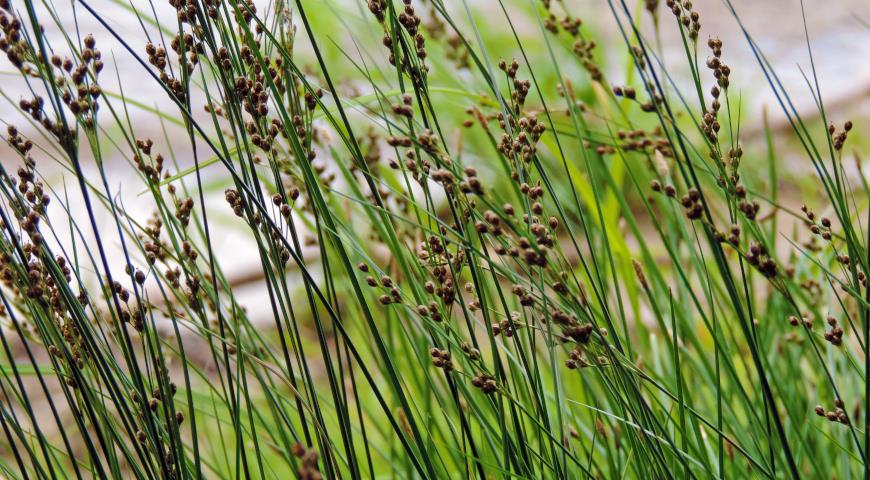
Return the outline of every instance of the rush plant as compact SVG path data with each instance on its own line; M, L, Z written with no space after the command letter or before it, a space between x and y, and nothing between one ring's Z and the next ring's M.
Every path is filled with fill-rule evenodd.
M5 140L0 176L0 478L482 478L870 478L870 322L868 182L852 160L858 126L826 110L807 33L807 89L789 93L729 0L723 0L745 42L725 44L703 26L704 7L687 0L600 0L593 11L566 1L321 0L133 0L0 0ZM728 51L750 51L766 85L733 84ZM748 97L771 91L788 128L774 131ZM818 107L813 119L796 109L792 96L809 96ZM807 195L781 195L797 181L808 182ZM664 59L664 48L676 53L684 79ZM740 127L748 121L762 134L752 136Z

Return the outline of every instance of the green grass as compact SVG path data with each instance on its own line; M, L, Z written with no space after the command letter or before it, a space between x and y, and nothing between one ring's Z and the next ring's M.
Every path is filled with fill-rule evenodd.
M607 1L593 14L563 2L507 0L480 2L294 2L176 1L177 18L155 17L155 4L115 2L136 32L121 31L96 0L75 1L75 19L97 22L100 31L81 32L60 3L0 0L3 49L18 77L0 93L21 115L4 120L8 150L0 165L0 428L0 477L17 478L823 478L870 478L870 385L867 381L870 322L868 184L851 169L854 128L825 110L814 62L805 71L807 89L788 92L734 9L730 9L746 43L721 45L685 3ZM775 133L766 119L753 124L765 133L744 144L740 126L763 113L751 102L762 90L772 92L791 129ZM767 85L731 86L729 51L751 51ZM684 90L662 62L662 32L679 40L691 81ZM819 118L801 118L794 106L795 95L815 100ZM256 288L263 302L249 314L242 289ZM170 110L136 97L145 88L160 93ZM254 259L243 279L234 256ZM116 62L135 65L133 85ZM100 53L103 38L122 48ZM807 190L805 206L788 192ZM246 239L228 251L227 235ZM604 41L612 28L624 42Z

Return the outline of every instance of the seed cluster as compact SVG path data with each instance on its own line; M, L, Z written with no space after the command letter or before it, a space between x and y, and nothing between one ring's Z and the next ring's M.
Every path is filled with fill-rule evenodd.
M823 334L825 340L835 346L841 346L843 342L842 337L843 339L844 330L838 324L837 320L832 316L827 316L827 324L832 328Z
M136 140L136 147L138 150L133 156L133 160L137 168L152 185L160 184L161 176L168 179L168 171L164 171L164 160L161 154L150 155L153 144L152 139Z
M319 470L318 464L319 460L319 456L315 449L307 448L300 443L297 443L292 446L291 454L295 457L301 460L297 477L301 480L321 480L323 477Z
M722 41L717 38L710 38L707 43L713 54L713 57L709 58L706 63L707 67L712 71L717 84L711 87L710 92L712 99L710 107L704 114L700 127L710 143L715 144L718 142L718 134L721 128L718 117L721 106L719 98L723 90L727 92L730 82L729 77L731 72L730 67L723 62L722 58ZM739 160L740 154L735 157Z
M494 378L490 374L481 373L472 378L472 385L481 390L485 394L489 395L497 391L498 386Z
M21 21L11 5L11 0L0 0L0 29L2 29L2 36L0 36L0 48L6 55L11 64L21 71L26 76L37 75L38 69L35 65L36 56L22 33L22 25Z
M387 2L383 0L369 0L368 8L379 22L385 26L382 43L389 51L389 64L397 66L396 53L401 55L399 66L402 72L408 75L416 86L422 86L429 68L425 61L427 54L425 46L425 38L420 30L422 19L411 4L411 0L403 0L403 8L396 19L407 36L403 35L402 31L391 31L387 29L386 17L388 9Z
M687 217L691 220L696 220L700 219L703 213L703 206L701 202L700 192L696 188L691 188L686 195L681 198L681 205L685 208Z
M693 3L689 0L667 0L666 5L671 11L674 16L678 19L680 23L687 31L688 36L693 40L697 39L700 29L699 13L693 9ZM646 8L650 8L649 3Z
M845 425L849 425L849 419L843 407L844 407L843 401L839 399L835 399L835 410L826 410L822 405L817 405L814 410L817 415L826 419L831 422L836 422Z
M765 246L758 243L752 243L749 249L749 253L747 256L747 260L749 264L755 267L766 277L771 278L777 276L777 268L776 263L768 254Z
M828 132L832 140L833 144L835 150L840 151L843 147L847 139L848 133L852 130L853 126L852 121L847 121L844 125L842 131L838 132L834 124L830 124L828 128Z
M542 135L546 130L546 126L534 116L523 116L514 124L512 116L510 122L513 130L517 132L515 136L511 136L508 132L503 133L501 140L498 146L500 152L510 158L518 158L527 163L532 161L537 151L537 144ZM504 125L503 115L499 114L499 120L501 125Z
M557 37L560 32L565 32L574 42L571 47L572 51L584 69L593 81L600 82L604 81L604 74L594 58L594 51L597 46L596 42L583 37L581 30L583 23L582 19L574 17L568 14L560 15L553 11L551 0L544 0L543 4L547 12L547 15L544 21L544 26L548 32Z
M434 367L442 369L446 373L450 373L454 368L451 358L450 352L446 350L435 348L434 347L430 350L430 354Z

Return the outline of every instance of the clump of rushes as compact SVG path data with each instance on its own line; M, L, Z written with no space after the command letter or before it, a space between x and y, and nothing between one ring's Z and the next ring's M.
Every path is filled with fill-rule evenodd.
M571 2L540 1L539 12L468 4L460 16L439 2L369 0L361 12L295 0L273 3L171 0L167 9L130 7L109 20L92 0L79 0L70 15L56 15L29 0L0 0L0 50L17 78L2 89L15 114L5 116L0 186L0 476L12 478L367 478L371 477L686 478L867 476L870 471L868 251L866 181L843 160L864 147L860 119L831 121L813 80L805 97L819 106L818 120L797 111L754 40L726 48L754 53L792 129L771 130L753 101L760 85L739 85L716 32L701 29L702 6L686 0L646 1L637 7L650 23L613 1L612 16L583 17ZM815 398L835 399L814 409L821 421L805 427ZM622 31L621 44L597 32ZM797 191L812 208L792 204ZM117 63L103 56L110 43Z

